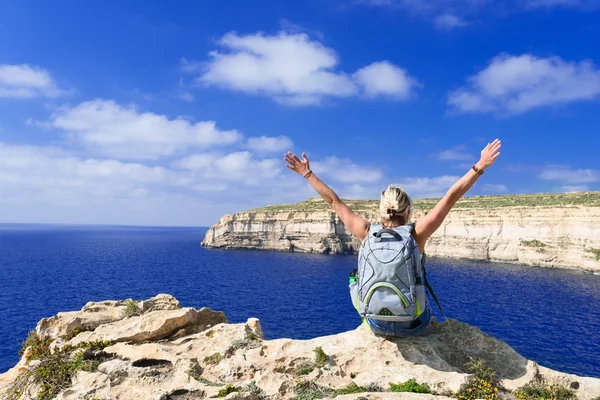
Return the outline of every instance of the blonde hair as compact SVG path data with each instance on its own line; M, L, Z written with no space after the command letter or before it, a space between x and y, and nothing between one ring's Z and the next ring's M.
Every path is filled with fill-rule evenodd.
M401 187L389 185L381 194L380 209L380 216L383 222L388 222L395 218L402 217L405 224L409 223L412 212L412 201L410 197Z

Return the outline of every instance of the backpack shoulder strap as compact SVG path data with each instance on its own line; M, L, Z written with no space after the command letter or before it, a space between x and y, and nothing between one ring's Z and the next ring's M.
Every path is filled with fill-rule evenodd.
M429 293L439 309L445 320L448 321L448 319L444 312L442 307L436 295L428 281L427 278L425 266L425 252L422 257L422 265L424 284L427 291Z

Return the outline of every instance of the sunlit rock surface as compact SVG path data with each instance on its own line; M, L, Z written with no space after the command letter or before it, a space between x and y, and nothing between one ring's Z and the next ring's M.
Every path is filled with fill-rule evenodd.
M89 371L79 369L56 395L57 399L112 399L119 400L148 399L199 399L216 397L229 385L243 391L229 394L227 399L291 399L296 396L300 381L329 390L345 388L352 384L384 391L338 396L337 399L403 399L408 400L447 399L475 378L464 369L465 363L472 359L481 360L495 371L506 393L533 381L539 381L572 389L581 400L590 400L600 395L600 379L581 377L550 370L524 358L505 343L485 334L477 328L454 320L444 323L433 322L422 337L388 339L374 335L365 325L344 333L307 340L278 339L264 340L260 323L255 317L241 324L229 324L224 314L209 309L171 308L177 300L167 295L161 295L163 307L145 309L139 306L140 315L123 316L124 302L89 303L80 311L60 314L52 319L52 329L47 328L48 320L41 320L38 330L61 342L53 348L82 345L84 336L99 341L111 341L103 350L87 351L87 359L98 361ZM29 349L15 368L0 376L0 399L8 398L9 389L33 371L41 361L28 359L32 355ZM75 318L85 321L95 320L87 314L95 312L115 316L109 321L87 325L89 330L70 338L57 336L57 332L69 332ZM391 393L388 384L405 382L410 379L428 385L433 394ZM39 382L26 381L21 399L35 399L39 391ZM315 351L322 348L322 360L315 364ZM74 355L81 350L72 350Z

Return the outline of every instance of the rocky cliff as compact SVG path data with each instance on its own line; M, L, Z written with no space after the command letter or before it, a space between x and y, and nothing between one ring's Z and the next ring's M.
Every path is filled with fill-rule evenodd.
M562 267L580 269L592 272L600 272L600 192L582 193L468 197L459 201L439 229L428 241L425 251L431 256L504 262L549 267ZM201 245L209 247L262 249L322 253L356 253L360 243L345 227L326 203L317 197L297 204L271 206L224 216L207 232ZM358 214L373 222L378 222L378 201L350 201L346 203ZM416 200L414 218L418 219L436 205L437 199Z
M242 324L229 324L224 314L207 309L181 308L178 301L170 295L160 295L145 301L109 301L88 303L81 311L67 312L40 321L25 343L21 361L12 369L0 376L0 399L117 400L176 400L214 398L257 400L336 398L341 399L394 399L415 400L459 398L464 399L548 399L552 398L590 400L600 396L600 379L581 377L550 370L522 357L506 344L483 333L477 328L454 320L441 324L434 321L421 337L391 339L375 336L364 324L352 331L308 340L264 339L260 322L253 318Z

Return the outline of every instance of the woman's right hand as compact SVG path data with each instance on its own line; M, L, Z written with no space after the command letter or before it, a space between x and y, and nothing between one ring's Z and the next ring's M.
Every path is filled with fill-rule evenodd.
M299 159L295 154L289 151L283 155L286 162L286 167L299 174L304 176L310 172L310 166L309 161L304 153L302 153L302 160Z
M492 143L488 143L488 144L481 152L481 159L477 162L476 167L480 169L484 170L493 164L500 154L501 142L499 139L495 139Z

